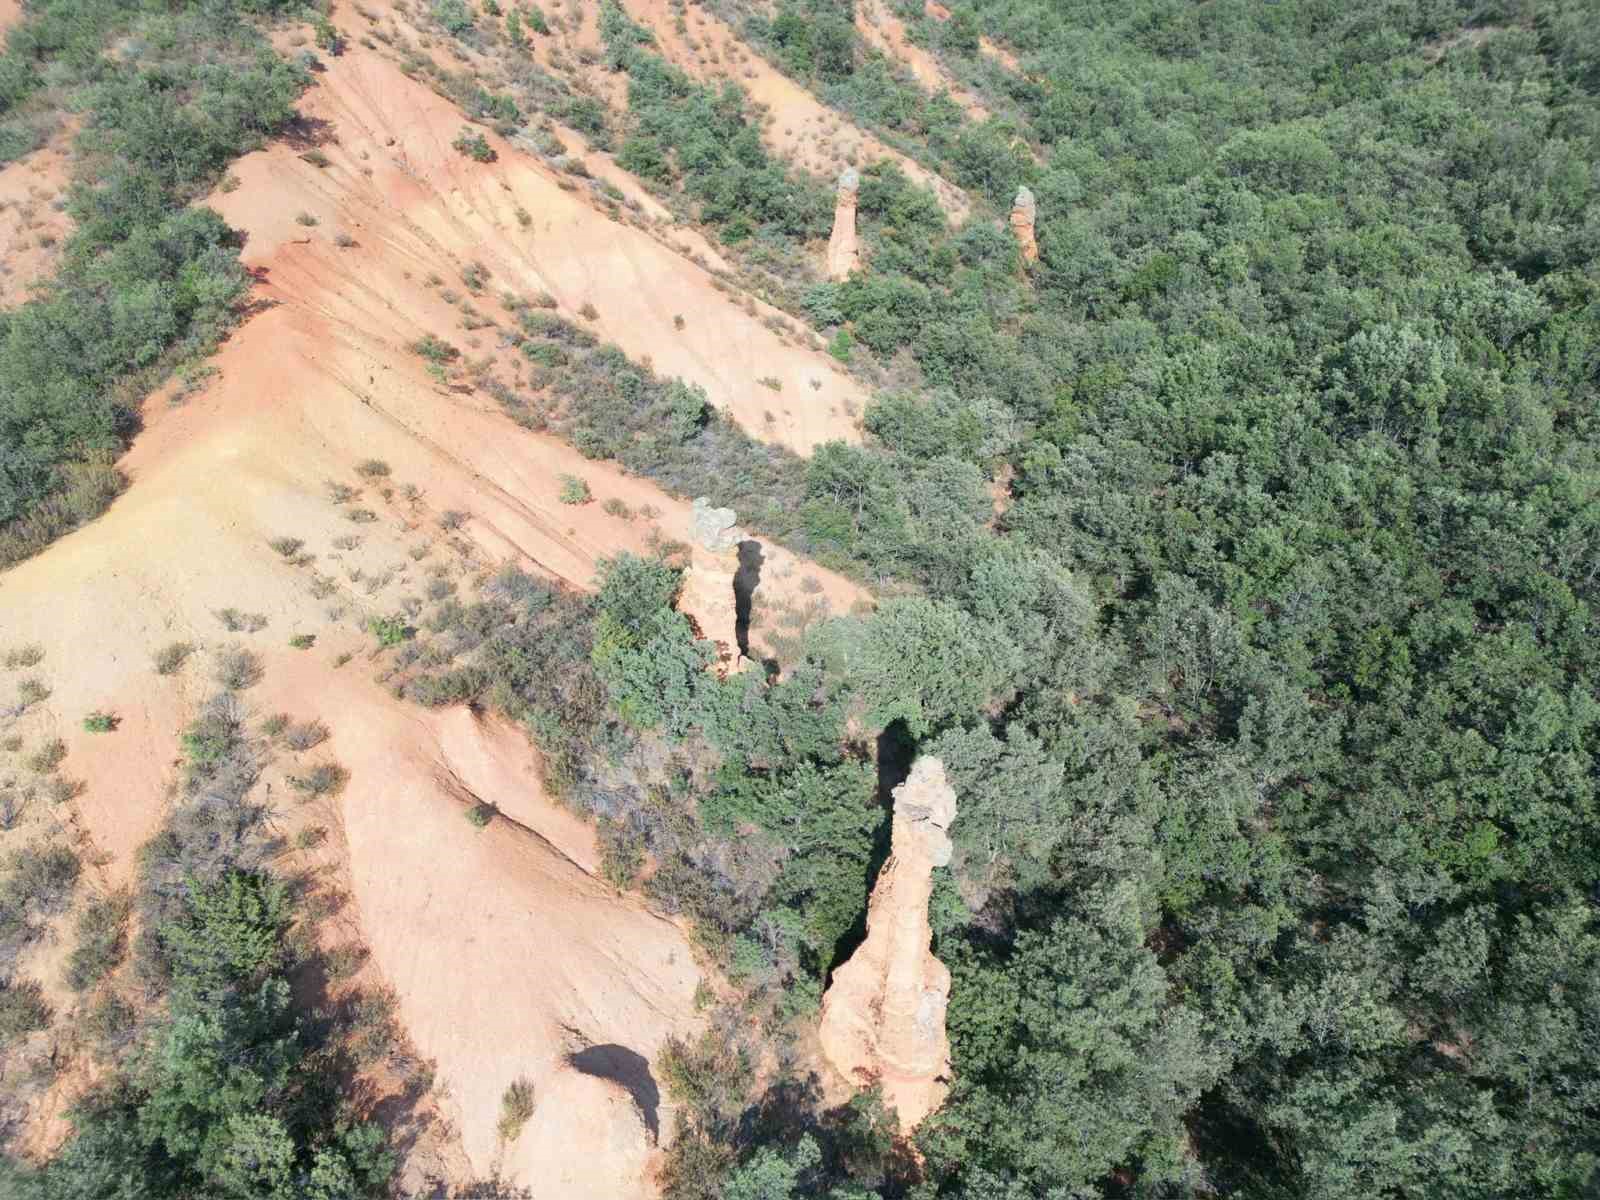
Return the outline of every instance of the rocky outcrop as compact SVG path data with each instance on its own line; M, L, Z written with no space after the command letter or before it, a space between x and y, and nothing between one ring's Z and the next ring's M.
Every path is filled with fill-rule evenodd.
M860 180L859 173L853 168L847 168L840 175L836 189L836 203L833 226L828 249L827 272L829 278L841 282L860 266L856 227L857 196Z
M1038 248L1035 236L1036 202L1032 191L1024 186L1018 190L1009 219L1010 225L1019 246L1024 264L1031 264L1038 259Z
M737 525L737 515L734 509L713 507L707 497L694 498L691 514L691 536L698 545L716 554L733 554L746 535Z
M621 1083L564 1067L553 1076L536 1099L535 1110L513 1145L506 1148L507 1177L534 1181L540 1195L560 1196L565 1200L612 1200L656 1194L652 1179L656 1139L635 1099Z
M713 507L707 497L694 499L691 515L691 535L697 546L710 553L695 555L685 572L678 603L679 609L690 616L700 637L713 642L717 648L718 668L725 676L742 670L747 661L741 653L738 635L738 613L733 580L738 569L737 550L747 535L737 524L737 515L734 509Z
M956 797L939 758L921 757L894 793L891 855L880 872L869 903L866 938L847 962L835 970L822 1006L820 1034L823 1053L835 1069L858 1086L881 1085L886 1104L898 1114L902 1128L909 1131L941 1104L949 1085L950 1049L944 1023L951 975L932 953L929 912L934 868L948 864L953 848L947 831L956 814Z

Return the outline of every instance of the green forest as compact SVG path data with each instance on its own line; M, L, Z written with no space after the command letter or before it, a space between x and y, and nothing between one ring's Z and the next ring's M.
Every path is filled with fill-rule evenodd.
M655 1065L684 1122L665 1171L670 1200L1029 1200L1201 1196L1331 1200L1588 1197L1600 1190L1600 309L1600 22L1584 0L1126 0L962 0L945 22L906 6L909 27L995 115L979 123L917 89L858 41L849 0L782 0L772 9L721 7L785 71L971 193L976 212L958 229L892 165L862 164L863 273L837 284L795 266L785 301L846 360L896 368L865 413L865 445L829 444L805 461L750 441L687 386L526 305L517 342L565 402L552 418L505 389L505 410L683 494L735 505L749 528L874 585L874 613L798 623L783 671L718 678L675 601L681 581L671 555L611 559L595 596L571 595L508 568L470 602L444 600L423 627L463 632L458 659L412 671L402 688L416 704L487 703L520 720L543 751L553 790L600 825L611 878L688 917L741 993L741 1005ZM74 194L79 228L52 293L0 317L0 521L25 553L110 500L107 455L131 435L128 382L217 338L244 286L221 222L181 206L225 161L286 120L303 72L271 57L222 1L121 8L36 3L0 63L0 154L25 153L42 78L85 110L88 150L124 166ZM7 1179L25 1197L380 1195L391 1165L372 1128L344 1120L316 1086L317 1049L283 1010L285 902L261 862L242 851L188 866L199 883L168 891L148 954L172 1009L133 1075L77 1113L77 1136L55 1167ZM830 972L859 940L868 890L888 847L885 775L917 753L940 756L960 797L954 860L936 881L934 951L952 970L953 1089L907 1141L873 1093L830 1109L796 1055ZM694 82L655 53L647 33L608 3L602 13L608 67L627 76L626 114L585 113L628 171L686 201L729 250L772 272L827 234L833 182L799 175L768 155L746 97ZM184 742L189 779L243 746L236 717L212 711ZM1025 266L1000 222L1022 184L1037 196L1039 261ZM100 56L103 40L137 19L164 54L137 71ZM457 4L446 16L468 37L507 17ZM650 749L666 780L618 773ZM512 39L537 36L536 9L519 8ZM1021 70L998 66L979 39L1009 48Z

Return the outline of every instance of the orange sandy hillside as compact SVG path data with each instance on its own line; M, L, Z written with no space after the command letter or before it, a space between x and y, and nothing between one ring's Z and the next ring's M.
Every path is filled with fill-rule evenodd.
M70 172L70 156L67 147L72 135L70 127L62 127L46 146L0 169L0 307L11 307L26 299L32 284L51 275L63 241L71 233L72 221L63 209ZM0 13L0 28L4 23L4 15Z
M657 52L691 76L702 81L730 80L740 85L753 101L765 108L764 141L779 157L804 170L833 179L848 165L863 166L881 159L892 160L911 179L933 191L952 222L964 220L971 208L963 191L858 126L779 71L740 40L723 20L703 6L689 5L682 10L683 29L671 0L620 0L628 16L653 34ZM551 22L552 34L535 38L532 53L542 67L575 79L618 111L626 107L626 76L606 69L601 61L597 3L585 0L575 5L576 29L569 30L560 19Z
M911 73L921 87L930 93L948 92L971 120L980 121L987 119L988 112L981 102L952 79L934 55L910 41L903 21L879 0L861 0L856 6L855 27L866 42L889 58L903 64Z
M77 841L101 888L129 880L135 852L161 822L181 730L210 693L219 651L241 645L260 657L262 680L242 694L252 711L325 721L333 736L314 752L351 772L331 815L339 834L329 843L375 974L396 988L400 1015L421 1057L436 1060L440 1107L457 1132L452 1182L497 1172L510 1184L561 1180L563 1196L649 1196L652 1120L671 1135L637 1075L669 1034L692 1031L699 971L684 931L598 881L592 831L543 797L535 754L519 733L461 710L428 711L395 699L379 680L367 619L396 611L435 577L464 582L506 560L587 587L599 556L689 537L690 505L556 440L516 427L486 395L435 381L408 346L427 331L456 338L475 355L496 351L490 329L467 335L431 275L458 282L463 264L479 257L495 274L491 290L548 288L570 310L592 296L603 332L633 346L663 323L645 283L676 279L689 323L716 321L729 354L719 359L711 334L682 340L709 385L777 340L711 288L700 271L654 241L583 206L505 145L496 164L473 164L448 148L460 118L377 56L355 51L330 63L307 107L340 138L321 169L279 144L247 158L218 204L242 232L264 305L221 348L208 388L183 400L150 399L143 430L122 464L132 483L104 516L0 577L4 646L38 645L43 660L26 670L0 672L0 703L32 676L50 691L17 725L29 747L58 736L67 748L61 771L83 787L45 813ZM757 604L848 608L863 597L850 583L767 546ZM695 548L686 608L705 627L731 589L730 563ZM495 1130L504 1088L521 1075L546 1099L510 1146ZM76 1077L68 1075L33 1107L29 1145L48 1150ZM282 783L291 762L273 764L263 784L291 827L302 811ZM175 641L195 648L182 670L158 676L152 656ZM562 475L584 478L597 502L575 507L559 502ZM504 815L480 832L462 816L479 799ZM80 722L95 709L121 718L114 733L88 733ZM265 623L257 632L226 632L228 608ZM513 214L520 204L534 217L526 234ZM328 480L360 493L333 499ZM806 354L780 345L798 372ZM268 542L298 539L287 557Z
M367 330L393 329L395 296L419 287L433 268L446 288L459 288L462 268L474 260L488 267L491 280L486 297L468 297L481 310L499 310L492 298L507 290L527 297L547 292L557 301L556 314L578 322L660 373L698 383L753 436L805 452L827 439L858 440L855 418L865 400L863 389L823 352L809 332L783 339L763 322L791 320L752 299L737 304L715 286L710 273L643 232L600 213L576 193L563 190L550 170L488 131L480 131L497 152L495 162L477 163L451 146L465 123L457 107L410 79L376 52L353 46L320 74L300 109L320 132L317 150L330 165L319 168L282 142L242 159L234 170L239 186L210 200L230 223L250 231L242 257L251 266L271 264L261 294L281 301L318 293L338 323ZM411 337L427 332L460 341L460 313L440 303ZM333 243L342 233L354 243L342 248ZM776 378L780 392L758 382Z

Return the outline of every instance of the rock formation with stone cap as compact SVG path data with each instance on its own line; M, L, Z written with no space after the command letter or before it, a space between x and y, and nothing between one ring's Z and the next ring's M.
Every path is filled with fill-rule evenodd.
M925 756L915 762L907 779L893 793L892 853L877 877L869 904L866 938L846 963L836 969L822 1005L820 1035L823 1054L840 1073L860 1087L881 1084L886 1104L897 1113L903 1130L909 1131L941 1104L949 1085L950 1049L944 1021L950 985L950 972L931 952L932 933L929 915L934 869L949 863L953 848L947 831L956 816L956 797L939 759Z
M691 518L691 532L695 542L713 553L722 554L733 553L747 535L736 525L737 515L734 509L713 507L708 497L698 497L693 500Z
M846 168L840 175L836 189L836 203L833 226L828 249L827 272L829 278L841 282L860 266L856 229L857 194L860 182L859 173L853 168Z
M1038 248L1035 236L1036 202L1033 194L1028 187L1019 187L1009 219L1011 227L1018 243L1025 264L1035 262L1038 257Z
M685 572L678 609L691 615L699 636L717 645L718 668L724 675L736 673L747 664L739 650L737 608L733 585L737 562L733 556L747 534L736 525L737 517L734 509L712 507L708 498L700 497L693 501L691 517L691 535L697 545L710 553L694 556Z

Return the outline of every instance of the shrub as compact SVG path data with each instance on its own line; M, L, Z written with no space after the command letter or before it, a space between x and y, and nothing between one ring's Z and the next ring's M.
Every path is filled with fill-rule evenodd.
M5 875L0 887L0 907L14 912L37 911L47 913L59 911L77 882L81 867L77 857L70 848L59 844L45 847L35 845L14 852L5 859Z
M377 515L373 510L359 507L348 509L345 514L347 520L357 524L372 523L377 520Z
M121 719L113 714L100 710L96 710L83 718L82 725L86 732L101 733L115 731Z
M295 218L296 222L303 226L312 227L319 224L318 218L314 215L306 211L301 211Z
M626 520L631 520L634 516L634 511L623 501L615 496L606 500L603 505L604 511L613 516Z
M599 315L598 311L593 304L589 302L585 302L579 310L579 314L584 318L588 320L593 320L597 319Z
M359 490L340 482L329 480L324 482L329 501L337 505L342 505L348 503L359 495Z
M215 616L229 632L241 632L254 633L267 626L268 620L264 614L243 612L237 609L229 607L215 612Z
M454 149L463 155L481 163L496 161L497 153L481 133L476 133L469 127L463 127L452 144Z
M430 333L426 334L411 344L412 351L437 365L442 365L460 358L460 351L452 344Z
M331 165L331 161L325 153L319 149L313 148L302 153L298 157L303 161L320 169L324 169ZM315 224L314 220L301 223L306 224Z
M262 678L263 668L258 656L244 647L228 647L219 653L215 669L214 676L219 684L230 691L242 690L252 686Z
M479 829L485 828L491 823L496 811L493 806L485 803L479 803L468 808L464 814L467 821Z
M261 729L264 735L270 738L275 738L284 732L290 724L291 718L285 713L277 713L264 718L261 723Z
M28 668L38 665L44 659L44 652L43 647L37 644L29 644L11 648L5 652L4 659L5 668L9 670Z
M290 537L277 537L268 542L269 546L283 558L293 558L303 548L304 543L301 539Z
M482 291L491 277L488 269L480 262L474 261L462 270L462 281L472 292L477 293Z
M341 231L333 239L335 245L340 248L351 248L357 245L356 239L349 233Z
M289 640L289 645L293 648L300 650L307 650L313 647L316 641L316 635L310 634L299 634L292 636Z
M193 652L193 646L184 642L172 642L157 652L153 659L154 667L158 675L169 676L176 673Z
M295 751L305 751L311 749L325 741L330 734L327 728L320 720L312 720L290 726L285 735L285 741Z
M19 704L25 708L41 702L51 695L51 689L37 678L31 677L18 682L18 694Z
M50 1007L43 998L42 988L35 980L0 980L0 1048L7 1047L13 1042L31 1033L48 1027L52 1015Z
M357 474L368 481L388 477L391 473L391 468L385 461L369 458L358 464L355 469Z
M519 1078L508 1085L502 1097L501 1111L497 1129L501 1139L507 1142L514 1141L533 1114L535 1098L533 1084L529 1080Z
M76 926L77 942L69 958L65 974L66 981L73 990L81 992L97 984L120 963L126 948L126 927L132 901L125 892L115 892L108 895L91 899L78 918Z
M37 774L48 774L54 772L65 758L67 753L66 745L60 738L47 740L25 760L27 767Z
M287 781L291 787L308 798L334 794L341 790L348 779L348 772L341 766L332 763L318 764L304 775L288 775Z
M369 622L369 629L382 647L392 647L413 636L414 631L402 615L388 617L372 618Z
M436 0L431 9L431 13L435 21L450 34L458 37L473 28L473 17L470 9L463 0Z
M581 505L587 503L591 498L591 492L586 481L578 477L570 475L562 475L559 499L561 503L571 505Z

